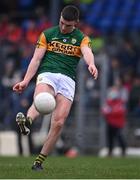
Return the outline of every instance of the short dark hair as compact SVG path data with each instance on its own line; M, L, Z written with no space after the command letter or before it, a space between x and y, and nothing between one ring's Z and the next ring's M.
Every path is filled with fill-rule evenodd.
M65 20L70 21L79 21L79 12L78 8L73 5L68 5L64 7L61 13L62 16Z

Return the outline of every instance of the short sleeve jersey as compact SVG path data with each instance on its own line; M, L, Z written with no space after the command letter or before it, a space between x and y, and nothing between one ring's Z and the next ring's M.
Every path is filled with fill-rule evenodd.
M68 76L75 80L76 72L76 68L80 59L82 55L80 50L82 46L89 46L90 42L90 39L82 33L79 29L75 28L72 33L67 34L63 34L60 32L59 25L54 27L46 30L42 32L38 40L36 47L39 48L46 48L46 52L43 58L39 68L38 74L45 72L60 73Z

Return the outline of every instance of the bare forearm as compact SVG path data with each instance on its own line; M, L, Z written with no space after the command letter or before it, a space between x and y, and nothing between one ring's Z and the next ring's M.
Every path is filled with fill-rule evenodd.
M25 75L24 80L25 81L29 83L32 78L33 78L36 73L40 63L40 61L34 61L32 58L31 62L28 67L27 71Z
M98 71L95 65L94 60L94 56L91 49L87 46L88 47L82 47L81 49L83 56L84 59L88 66L88 68L89 72L93 75L94 79L97 79L98 75Z
M95 64L94 61L94 54L93 54L91 49L87 46L85 47L85 46L81 48L81 49L83 56L84 59L87 64L88 65L92 65L90 64L94 65Z
M44 48L38 49L40 48L36 48L32 59L31 60L30 64L29 65L26 73L24 79L25 82L29 83L30 81L36 73L40 64L41 61L45 53L46 49Z
M94 55L92 53L88 52L86 53L85 53L83 57L85 61L88 65L94 64Z
M23 80L22 81L17 83L13 86L13 90L16 92L20 93L23 92L23 91L28 85L31 80L36 73L40 64L41 61L45 53L46 49L44 48L36 48L32 59L31 60L30 64L29 65L26 73Z

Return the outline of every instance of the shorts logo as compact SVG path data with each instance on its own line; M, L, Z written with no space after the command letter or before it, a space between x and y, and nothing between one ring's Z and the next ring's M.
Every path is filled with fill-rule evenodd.
M37 81L42 81L43 78L41 77L37 79L39 80Z
M71 43L74 44L78 41L74 38L72 38Z

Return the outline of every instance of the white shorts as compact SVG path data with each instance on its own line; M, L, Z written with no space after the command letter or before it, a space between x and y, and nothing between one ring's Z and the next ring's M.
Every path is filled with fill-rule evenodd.
M75 92L75 81L69 77L60 73L54 73L47 72L39 74L37 78L37 82L36 84L44 83L49 85L53 87L55 92L55 96L56 95L59 93L63 95L65 97L72 101L73 101Z

